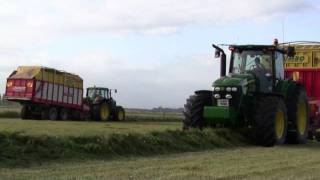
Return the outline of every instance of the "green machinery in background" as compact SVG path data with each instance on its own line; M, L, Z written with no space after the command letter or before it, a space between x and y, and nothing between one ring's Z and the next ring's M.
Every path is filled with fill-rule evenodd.
M302 143L306 141L308 135L309 127L308 101L305 89L303 85L290 79L286 79L284 73L284 60L285 56L294 56L294 48L289 46L279 46L276 41L274 45L231 45L229 48L231 55L228 75L226 75L226 55L223 49L218 46L212 45L216 49L215 56L221 60L220 72L221 77L213 82L212 87L212 91L206 90L200 90L188 98L185 106L183 126L184 129L194 128L215 127L224 127L247 128L256 143L263 146L272 146L276 144L289 143Z
M85 100L88 103L90 107L90 113L91 117L95 120L102 121L112 120L117 121L121 121L125 120L125 112L123 107L119 106L117 106L116 102L112 97L112 92L113 90L116 94L117 93L117 89L112 89L100 87L89 87L88 89L87 87L87 92Z

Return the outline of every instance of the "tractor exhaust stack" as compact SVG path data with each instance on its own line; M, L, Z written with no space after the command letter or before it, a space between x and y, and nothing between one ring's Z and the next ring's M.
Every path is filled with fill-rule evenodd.
M219 58L219 56L221 61L220 64L220 75L221 77L225 77L226 75L226 56L225 52L221 48L214 44L212 44L213 48L216 50L215 53L215 58Z

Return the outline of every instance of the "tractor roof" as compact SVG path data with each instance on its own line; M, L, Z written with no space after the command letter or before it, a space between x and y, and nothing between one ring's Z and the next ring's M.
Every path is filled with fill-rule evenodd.
M252 50L257 49L263 49L274 50L278 49L276 46L272 45L230 45L230 48L239 49L254 49Z
M230 44L229 49L232 50L261 50L278 51L282 53L286 53L285 49L286 48L282 46L282 47L277 46L273 45L231 45Z

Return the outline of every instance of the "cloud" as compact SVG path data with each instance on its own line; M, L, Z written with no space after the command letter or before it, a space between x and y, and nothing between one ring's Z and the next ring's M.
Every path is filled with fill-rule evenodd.
M50 0L46 1L38 0L21 1L17 0L9 0L11 1L0 0L0 37L6 46L15 46L27 42L41 42L58 37L64 34L85 33L99 32L108 33L127 33L132 32L146 34L167 34L176 32L189 25L206 26L236 22L244 19L257 21L260 19L271 19L289 13L300 12L304 10L309 9L313 6L309 1L299 0L248 0L244 1L232 0L226 0L222 2L218 0L163 0L159 1L141 0L96 0L92 1L86 0Z
M50 48L50 44L54 41L63 43L65 38L71 36L80 36L84 34L138 34L143 36L166 35L179 32L190 26L202 28L207 26L216 27L237 22L248 21L258 22L274 19L292 13L297 13L314 8L314 4L310 1L298 0L248 0L244 1L234 0L163 0L159 1L149 0L49 0L30 0L26 1L16 0L0 0L0 81L5 82L5 78L19 65L43 65L79 74L84 80L86 86L100 85L119 89L118 99L120 104L130 107L144 107L165 106L182 107L185 99L197 89L209 89L212 81L219 76L219 61L214 61L211 54L200 53L189 56L182 56L178 57L174 54L170 63L150 61L146 62L138 61L130 61L122 57L118 57L111 53L98 51L87 50L83 52L76 50L70 55L60 54L54 55L47 52L41 52L41 47ZM0 88L4 90L4 83L0 83Z

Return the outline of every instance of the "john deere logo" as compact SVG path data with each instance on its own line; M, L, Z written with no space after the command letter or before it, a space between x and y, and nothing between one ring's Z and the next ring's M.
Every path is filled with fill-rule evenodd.
M293 57L287 57L286 60L287 63L307 63L308 61L307 62L307 57L301 55L297 55Z

